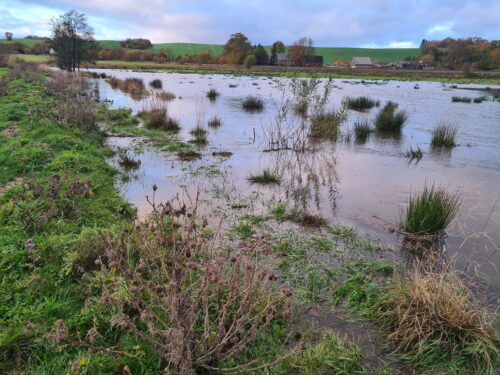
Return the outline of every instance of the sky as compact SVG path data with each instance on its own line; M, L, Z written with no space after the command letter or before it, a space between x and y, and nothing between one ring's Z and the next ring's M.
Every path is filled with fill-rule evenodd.
M11 30L15 38L29 35L50 36L49 20L71 9L87 14L89 23L94 29L96 39L122 40L128 38L149 38L153 43L170 42L224 43L232 33L241 32L248 36L252 43L268 45L279 39L289 44L303 36L312 38L316 46L347 47L418 47L422 39L440 39L450 36L454 38L476 36L488 39L500 39L500 0L286 0L87 0L78 2L69 0L0 0L0 34Z

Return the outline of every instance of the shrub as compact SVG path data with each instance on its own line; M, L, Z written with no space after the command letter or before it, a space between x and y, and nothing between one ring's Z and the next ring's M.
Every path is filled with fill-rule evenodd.
M327 111L323 111L317 114L311 115L311 123L310 127L309 136L313 138L324 138L332 140L337 140L340 131L340 127L345 120L346 116L345 111L342 109L338 111L333 110Z
M402 110L396 111L398 104L393 102L389 102L380 110L375 119L375 125L377 129L381 131L392 132L399 132L408 120L408 115L406 111Z
M430 185L426 184L421 190L416 193L411 195L406 209L403 213L401 224L405 231L409 233L422 234L438 235L443 232L453 219L457 212L460 204L460 198L458 193L449 193L445 188L437 186L433 184Z
M157 100L152 100L149 104L143 115L144 119L144 124L146 128L162 130L176 132L180 130L180 126L178 121L168 115L168 110L166 104L161 101Z
M247 56L246 56L244 61L244 65L246 69L250 69L255 65L257 61L255 55L251 54Z
M216 89L212 88L207 92L207 96L211 101L215 101L220 94Z
M207 136L208 132L207 131L204 127L200 126L196 126L195 128L191 129L190 133L193 137L193 139L189 142L200 144L206 144L208 141Z
M213 118L208 121L208 126L214 128L220 127L221 125L221 120L219 116L214 116Z
M451 124L442 123L433 130L431 144L434 147L455 147L455 139L458 129L455 125Z
M252 183L267 184L278 184L280 183L280 179L278 175L272 171L268 169L263 169L261 173L256 175L251 175L248 177L248 181Z
M278 293L267 285L274 279L272 271L265 268L255 258L266 254L258 244L239 252L231 252L206 238L206 224L197 223L195 211L185 208L177 210L167 203L160 206L153 205L153 214L147 223L140 223L116 237L105 236L107 261L102 264L102 303L112 306L116 312L111 322L113 326L124 329L151 345L164 360L170 371L181 374L203 373L209 370L216 371L218 364L225 362L244 352L256 339L259 334L268 333L271 323L289 316L289 291L284 289Z
M148 84L153 88L156 89L161 89L162 87L162 81L159 79L155 79L153 80Z
M372 131L372 130L367 120L364 121L357 121L354 125L354 131L355 137L357 142L365 142Z
M243 100L242 105L243 109L250 112L257 111L262 111L264 108L264 103L262 99L256 96L249 95L251 96L248 96Z
M394 284L379 300L373 308L373 316L389 333L388 339L395 344L397 351L405 354L406 358L419 365L433 369L433 373L443 373L439 370L451 373L495 374L500 365L500 337L491 324L491 320L485 312L476 306L467 287L454 275L445 273L424 275L414 274L409 280Z
M372 108L376 106L380 105L380 102L374 100L367 96L362 96L354 98L348 97L346 100L346 104L348 109L354 110L362 112Z

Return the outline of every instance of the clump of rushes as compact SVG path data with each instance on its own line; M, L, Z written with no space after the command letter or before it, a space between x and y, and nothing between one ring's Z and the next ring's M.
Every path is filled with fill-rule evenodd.
M149 129L155 129L176 132L180 130L180 126L177 120L169 116L166 104L164 102L157 100L153 100L145 111L143 111L142 115L144 118L144 126Z
M157 97L162 100L167 101L171 101L175 99L176 97L176 95L171 92L164 91L160 91L162 92L157 93Z
M189 141L192 143L201 144L205 144L208 142L207 135L207 131L204 127L200 126L197 126L192 129L191 129L190 133L193 137L193 139Z
M364 143L367 139L372 131L372 130L368 121L364 120L365 121L357 121L354 125L354 131L355 137L357 142L362 143Z
M434 184L426 184L421 190L411 195L406 209L403 213L401 221L401 225L406 232L415 234L430 235L441 235L453 219L458 211L460 204L460 197L458 193L450 193L443 187L437 186Z
M473 99L473 102L476 103L483 103L481 102L486 101L488 100L488 96L483 95L478 97L477 97Z
M134 100L139 100L150 94L146 88L142 79L138 78L127 78L123 80L115 77L110 77L105 81L114 89L118 89L122 91L131 95Z
M264 103L262 99L256 96L249 95L251 96L248 96L243 100L242 105L243 109L247 111L252 112L262 111L264 108Z
M402 110L397 111L398 104L390 101L385 104L385 105L378 113L375 119L375 124L376 128L380 131L391 132L399 132L408 120L408 115L406 111Z
M255 175L251 175L247 178L251 183L266 184L279 184L280 182L280 177L275 173L269 169L265 168L260 173Z
M447 123L440 124L433 130L431 144L434 147L452 147L456 146L455 140L456 134L457 136L458 129L455 125Z
M221 126L221 118L219 116L215 116L208 121L208 126L212 128L217 128Z
M472 102L472 98L468 97L465 97L453 96L451 101L454 102L459 102L470 103Z
M310 125L309 136L313 138L324 139L337 140L340 131L340 127L345 120L346 115L344 110L335 111L333 109L329 111L324 111L320 113L312 115Z
M347 97L346 102L347 108L353 110L363 112L381 104L380 103L379 101L376 101L367 96L361 96L355 98Z
M220 94L216 89L212 88L207 92L207 96L211 101L215 101Z
M394 284L387 292L382 295L372 308L373 317L390 333L388 338L396 347L398 352L403 353L407 359L432 373L448 373L495 374L500 366L500 336L492 325L492 318L474 303L469 290L457 276L447 273L421 275L416 273L409 280Z
M161 89L162 87L162 81L159 79L155 79L153 80L148 84L153 88L156 89Z

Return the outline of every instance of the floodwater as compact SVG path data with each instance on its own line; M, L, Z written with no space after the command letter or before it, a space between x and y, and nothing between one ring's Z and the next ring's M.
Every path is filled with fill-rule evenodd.
M179 120L182 127L179 138L190 140L189 132L201 117L204 124L216 114L223 120L219 129L209 129L209 144L199 150L203 158L193 161L179 161L174 154L147 147L132 148L131 154L143 163L120 188L124 196L137 206L140 215L146 215L150 208L145 199L146 195L152 197L152 185L157 184L156 202L168 200L178 196L185 200L187 192L193 198L199 192L208 214L215 216L228 213L233 208L241 208L254 214L267 214L279 202L314 213L319 212L332 223L346 222L390 240L397 241L385 228L396 225L410 193L428 182L435 182L460 193L463 201L458 217L448 229L447 254L455 259L457 268L489 284L497 291L500 287L498 268L500 262L500 103L491 100L480 103L451 103L452 96L479 97L483 92L460 89L481 87L485 85L460 85L455 89L448 84L425 82L335 80L335 87L330 97L330 105L338 108L344 97L367 95L384 103L389 100L396 101L410 116L399 137L385 137L372 133L365 144L357 144L353 137L334 142L325 141L311 145L309 151L300 154L290 151L264 152L263 131L274 119L280 102L281 90L277 78L165 73L149 73L113 70L104 70L106 74L120 78L141 77L147 85L152 79L161 79L164 90L173 92L178 98L168 104L169 114ZM442 121L454 123L459 129L457 138L458 146L448 151L433 151L430 146L432 129ZM127 95L111 88L104 80L95 80L99 84L101 99L111 99L113 107L130 107L136 112L143 109L145 101L135 101ZM264 168L277 170L283 181L279 186L259 186L250 184L247 179L250 174L259 172ZM265 101L265 110L257 113L246 113L241 106L242 99L249 94L260 96ZM341 128L347 134L357 119L373 119L378 110L374 108L366 114L348 110L348 118ZM421 147L424 153L422 160L411 161L403 155L411 147ZM115 146L131 146L140 140L124 138L112 138L108 141ZM209 101L205 95L211 87L222 93L214 102ZM231 151L233 155L227 158L212 156L213 151Z

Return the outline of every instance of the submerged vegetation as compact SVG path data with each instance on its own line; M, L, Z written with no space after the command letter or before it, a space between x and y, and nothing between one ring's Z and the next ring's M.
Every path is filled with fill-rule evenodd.
M220 117L218 116L213 116L208 122L208 126L212 128L217 128L221 126L222 122Z
M130 94L131 97L136 100L139 100L151 94L146 88L143 79L137 78L131 78L121 79L114 77L110 77L105 80L114 89L118 89L126 93Z
M197 126L192 129L191 129L189 133L193 136L193 138L190 142L202 145L207 143L208 142L208 138L207 137L208 133L206 129L202 126Z
M207 96L209 100L214 101L215 101L220 94L216 89L212 88L207 92Z

